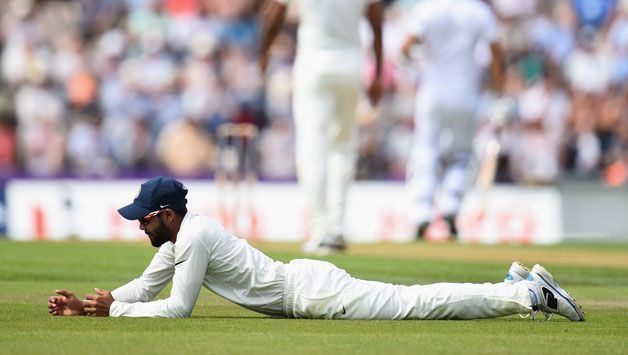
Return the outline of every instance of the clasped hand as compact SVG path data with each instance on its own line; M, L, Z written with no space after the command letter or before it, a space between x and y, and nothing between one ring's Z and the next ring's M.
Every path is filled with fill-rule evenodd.
M59 296L51 296L48 300L48 310L51 315L58 316L76 316L80 315L97 316L109 316L109 309L114 300L110 292L108 291L95 288L95 294L90 294L86 295L85 300L78 299L72 291L64 290L54 290Z

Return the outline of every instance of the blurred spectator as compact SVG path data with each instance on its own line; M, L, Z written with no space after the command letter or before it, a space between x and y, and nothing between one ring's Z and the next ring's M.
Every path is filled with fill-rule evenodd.
M57 125L52 117L48 116L43 116L38 118L37 124L32 125L27 128L21 130L20 134L23 141L21 146L21 150L24 167L28 173L38 177L49 176L54 176L62 173L63 166L65 155L65 141L64 132Z
M361 180L376 179L384 179L388 177L388 172L387 161L383 151L379 147L383 146L382 141L383 137L379 135L376 129L367 126L360 129L359 140L360 141L358 154L358 159L356 171L356 178Z
M610 51L613 53L615 61L613 71L614 77L613 84L625 87L628 80L628 1L624 0L623 5L619 10L609 29L608 36L608 40L610 43Z
M593 28L587 27L582 27L577 34L577 48L568 56L565 68L567 79L571 85L572 89L594 95L600 95L604 93L610 85L612 72L612 64L608 55L600 50L601 41L598 35Z
M162 130L158 138L156 150L158 156L162 163L171 171L178 176L191 177L205 174L213 168L214 154L212 146L212 142L202 128L198 123L188 119L184 119L171 122Z
M567 128L569 132L566 148L566 168L578 175L590 175L595 174L598 170L601 157L601 148L600 143L595 134L596 101L592 96L584 93L579 93L574 98L569 119Z
M539 5L541 9L539 14L533 22L531 33L531 37L532 45L539 48L550 57L554 64L562 64L573 49L575 45L574 31L575 27L575 16L571 7L564 0L552 7L550 2L543 2Z
M126 118L116 117L108 120L103 123L103 134L106 139L110 154L118 170L125 170L146 169L150 170L156 164L153 144L154 139L146 119L139 117L130 117Z
M574 7L578 18L579 24L582 27L589 26L598 29L612 16L617 0L573 0Z
M293 154L294 150L294 128L291 120L285 119L275 119L267 129L263 130L259 139L259 149L260 161L259 172L263 178L274 179L289 179L293 177L296 171L295 162Z
M17 152L16 123L15 118L12 113L12 109L10 101L5 92L4 88L0 87L0 171L11 174L17 170Z
M14 171L16 167L16 162L15 158L16 154L16 140L14 127L9 123L4 120L0 120L0 170L9 173Z
M551 77L546 73L533 84L524 90L519 97L519 116L521 120L521 129L516 143L517 147L513 150L513 173L519 181L531 184L547 184L556 181L560 171L560 152L564 131L565 122L569 107L569 102L565 92L561 90L558 79L554 76Z
M100 176L115 175L115 168L109 158L107 143L102 132L100 118L97 112L86 112L85 114L75 117L73 122L69 130L67 140L67 156L70 166L77 175L82 176Z

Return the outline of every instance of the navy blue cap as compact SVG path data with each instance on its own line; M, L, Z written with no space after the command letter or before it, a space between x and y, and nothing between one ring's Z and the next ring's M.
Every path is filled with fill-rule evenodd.
M140 189L132 203L117 210L125 219L132 220L137 220L144 217L152 212L167 208L175 210L186 207L187 201L186 197L188 190L182 183L174 179L167 177L155 177L143 183L140 187Z

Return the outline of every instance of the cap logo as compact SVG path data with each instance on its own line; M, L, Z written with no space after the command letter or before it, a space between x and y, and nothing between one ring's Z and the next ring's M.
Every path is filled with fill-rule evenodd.
M164 205L160 205L160 209L163 209L169 206L171 204L168 204Z

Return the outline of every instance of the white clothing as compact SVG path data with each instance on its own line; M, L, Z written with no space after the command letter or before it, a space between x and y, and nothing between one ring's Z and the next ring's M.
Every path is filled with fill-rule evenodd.
M288 265L288 284L286 288L286 312L288 317L301 318L401 320L406 319L474 319L491 318L522 313L531 313L531 303L527 281L512 284L500 283L495 284L445 283L408 286L356 279L343 270L325 261L301 259L291 261Z
M359 30L359 26L369 4L380 0L298 0L300 17L298 33L296 66L311 64L317 67L337 68L340 66L350 69L355 65L361 66L363 53ZM286 5L292 0L275 0Z
M175 243L167 242L161 246L148 267L140 277L113 291L114 301L110 309L110 316L127 316L186 317L190 315L197 299L201 286L239 305L258 312L274 315L283 315L283 295L286 271L283 263L274 261L248 244L246 240L240 239L227 232L217 221L188 212L184 218ZM173 283L170 296L163 300L149 302L165 287L171 279Z
M298 33L298 45L294 68L294 84L293 103L296 137L296 167L300 186L303 191L310 216L309 242L304 249L309 252L314 251L321 242L328 242L342 236L346 201L349 187L354 177L357 154L356 130L353 123L361 85L364 56L359 33L360 22L366 13L368 6L379 0L299 0L300 22ZM285 4L290 0L276 0Z
M416 100L415 119L415 141L408 166L408 186L413 199L413 215L417 225L432 221L437 213L433 207L437 189L441 187L438 212L445 216L455 216L459 210L464 192L470 179L468 168L472 155L472 143L476 128L475 118L480 89L481 67L474 58L478 45L493 43L497 40L496 20L488 5L478 0L425 0L417 4L408 20L411 34L419 40L424 49L420 85Z
M580 90L592 94L601 95L610 85L612 78L612 61L604 55L597 53L592 53L581 49L577 49L570 54L565 65L565 71L566 77L574 89Z
M113 291L114 301L110 309L110 316L149 317L186 317L190 315L202 286L231 301L256 312L274 316L304 318L385 319L465 319L486 318L530 312L532 306L526 281L513 284L442 284L405 286L356 279L328 262L303 259L294 260L287 264L274 261L242 240L225 231L216 221L189 212L184 218L175 244L168 242L161 247L142 276ZM170 296L166 299L152 301L171 279L173 284Z
M436 213L433 207L433 202L437 191L440 185L440 197L438 205L438 212L445 216L456 215L460 207L464 193L469 181L469 164L472 158L472 146L476 123L475 118L476 104L472 102L460 104L452 104L438 100L437 96L433 96L426 90L419 93L416 100L414 142L408 166L408 185L413 201L413 207L412 214L417 224L434 220Z
M347 192L354 176L357 156L357 138L354 118L361 82L361 74L358 68L351 71L329 71L312 68L296 75L293 97L296 139L296 160L298 179L310 212L310 239L317 242L333 236L342 235Z
M420 40L425 56L422 61L421 86L444 98L449 98L453 96L473 100L477 97L481 74L481 69L475 59L475 55L478 45L492 43L497 41L497 32L496 19L488 5L478 0L425 0L418 3L413 10L408 20L409 33Z

